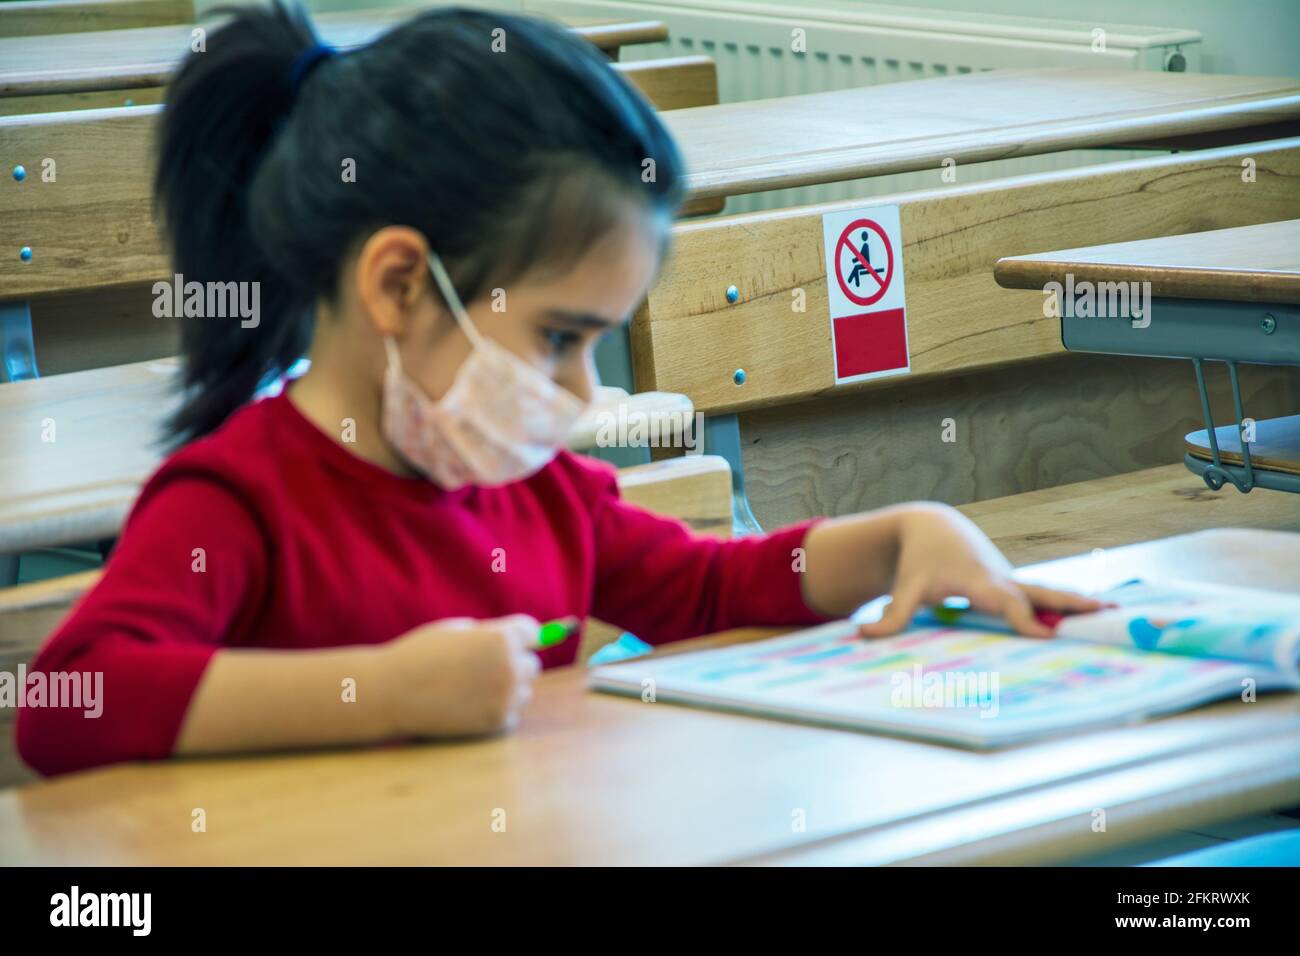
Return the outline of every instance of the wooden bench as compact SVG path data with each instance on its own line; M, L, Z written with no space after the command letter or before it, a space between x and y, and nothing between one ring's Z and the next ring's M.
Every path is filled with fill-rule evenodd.
M1222 229L1206 229L1203 221L1194 232L1004 258L994 267L998 283L1010 289L1041 289L1054 282L1061 304L1061 338L1067 349L1091 352L1191 359L1200 392L1206 429L1186 435L1186 464L1216 490L1227 480L1244 492L1259 487L1300 492L1300 415L1254 422L1256 446L1242 442L1237 425L1215 429L1203 363L1213 359L1227 364L1236 422L1244 424L1247 419L1237 363L1300 366L1300 218ZM1107 289L1105 312L1122 308L1126 300L1113 293L1145 282L1151 299L1145 322L1123 321L1128 317L1078 315L1071 302L1072 290ZM1300 396L1296 396L1288 412L1300 407Z
M179 367L175 360L166 359L13 382L0 386L0 555L115 537L143 482L161 463L160 439L163 422L175 406ZM694 407L686 396L654 392L629 395L619 388L603 388L570 435L569 446L580 450L601 448L619 422L641 423L643 433L670 444L692 438Z
M679 518L704 535L727 537L731 526L731 481L726 461L715 456L692 455L619 470L618 478L622 497L636 505ZM30 662L41 644L67 613L73 603L99 580L103 572L94 570L0 590L0 672L14 673L19 664ZM12 710L0 707L0 788L35 776L22 765L13 750ZM584 661L601 647L618 637L620 629L591 618L585 626L579 660ZM121 496L114 514L130 504L135 492L126 480L120 486ZM3 550L4 519L0 517L0 550Z
M1145 363L1079 362L1066 356L1055 320L1046 319L1042 290L1007 291L992 278L999 257L1109 240L1145 238L1174 231L1255 224L1294 216L1300 211L1300 193L1290 186L1300 174L1300 139L1292 138L872 199L724 217L676 225L671 258L630 328L636 388L687 392L712 424L727 416L742 415L743 468L733 460L766 524L782 523L811 513L855 510L918 495L966 501L1155 465L1177 446L1198 409L1176 369ZM828 307L822 216L863 206L898 205L903 237L911 375L836 386ZM1288 412L1297 379L1284 369L1252 376L1260 408ZM1025 473L1022 435L1045 432L1044 452L1051 473ZM941 421L952 418L960 433L960 451L940 443ZM1109 396L1105 407L1076 395L1085 380L1089 392ZM1005 394L1015 387L1014 401L984 403L982 391ZM1243 161L1256 163L1256 181L1242 182ZM970 471L959 485L947 480L953 465ZM1056 426L1074 416L1074 429ZM993 431L1010 418L1010 431ZM793 310L800 293L805 312Z
M162 90L180 60L191 50L195 30L211 31L219 25L220 19L205 22L88 33L71 33L36 39L20 36L0 37L0 116L121 105L126 98L137 104L160 102ZM322 40L342 50L361 46L421 11L415 7L323 14L312 19ZM584 18L564 20L576 34L588 39L615 62L623 45L658 42L667 38L667 26L661 21L608 21Z
M992 255L1049 248L1067 234L1088 242L1113 237L1116 226L1136 236L1188 222L1230 225L1297 214L1295 195L1283 186L1295 172L1294 142L1281 141L899 197L907 247L914 381L1028 362L1060 352L1047 322L1035 322L1040 298L1026 295L1015 304L988 279ZM632 328L632 352L639 389L690 393L702 410L719 416L845 393L827 386L829 326L826 320L819 212L832 206L678 226L674 259ZM151 219L147 187L148 133L157 110L142 108L0 119L0 129L20 157L62 156L58 183L32 182L0 191L0 205L16 236L31 237L32 262L0 256L0 279L9 296L32 305L37 323L71 291L98 289L105 308L148 315L148 283L168 273ZM1190 86L1160 80L1136 103L1118 86L1124 107L1090 127L1088 142L1098 143L1097 123L1121 141L1148 123L1161 130L1244 127L1291 114L1297 99L1276 82L1234 77L1211 96L1195 76ZM936 133L903 157L898 140L829 150L820 172L812 173L805 154L798 175L831 178L928 162L940 136ZM766 179L748 147L737 147L735 168L726 183L696 181L699 196L712 189L744 191L792 182ZM1247 155L1260 164L1259 180L1237 199L1205 207L1197 191L1226 179ZM1055 139L1034 138L1029 149L1078 145L1077 116L1071 115ZM1097 75L1063 71L1058 78L1078 94L1098 94ZM698 134L722 143L755 125L755 113L743 126L698 127ZM893 86L925 87L933 96L957 97L960 85L943 80ZM832 502L818 490L809 511L835 511L879 501ZM797 287L808 291L807 312L797 317L789 311L789 293ZM982 139L968 127L949 143L957 156ZM795 469L807 458L786 447L771 453ZM904 91L912 113L917 111L917 89ZM728 305L725 290L734 283L740 298ZM732 466L739 479L741 459L738 439ZM746 369L745 385L735 385L734 372ZM1002 484L985 493L1022 490ZM688 153L701 145L688 138L683 144ZM693 110L695 124L712 112ZM1043 84L1058 74L1034 74ZM1025 80L1014 72L1004 82Z
M194 0L18 0L0 3L0 38L45 36L81 32L120 30L174 24L190 24L195 20Z

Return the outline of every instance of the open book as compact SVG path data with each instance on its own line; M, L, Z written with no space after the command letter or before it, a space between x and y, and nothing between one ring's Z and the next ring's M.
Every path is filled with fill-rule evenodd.
M858 638L853 621L836 622L774 639L691 653L638 660L592 669L589 682L595 689L652 699L985 748L996 747L1063 732L1137 720L1226 698L1253 701L1255 692L1300 688L1300 598L1271 592L1172 582L1131 581L1099 596L1120 606L1062 620L1053 639L1019 638L1007 630L944 625L930 615L920 615L907 632L887 639Z

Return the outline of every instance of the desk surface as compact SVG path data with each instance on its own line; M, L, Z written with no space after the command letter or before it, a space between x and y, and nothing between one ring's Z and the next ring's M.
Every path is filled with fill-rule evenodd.
M1151 281L1152 296L1275 303L1300 303L1300 219L1004 258L995 264L994 276L1001 287L1039 290L1052 281L1063 282L1067 272L1078 282Z
M191 48L193 24L31 37L0 38L0 97L163 86L178 62ZM407 7L320 15L312 19L323 41L344 49L363 45L382 33L419 12L419 8ZM587 18L562 18L573 30L605 51L614 51L623 45L663 41L668 37L667 25L659 20L609 21ZM219 19L197 24L209 30L216 29Z
M946 158L963 164L1079 148L1120 145L1137 139L1208 133L1271 124L1294 125L1300 118L1300 79L1112 70L1041 69L995 71L675 111L663 118L681 144L690 172L686 180L693 197L714 197L929 168L940 171Z
M511 736L485 741L298 755L121 766L0 792L0 862L33 864L432 863L527 864L821 862L1040 862L1109 849L1163 831L1300 802L1300 706L1295 695L1273 695L1253 704L1230 702L1149 723L982 754L940 746L587 693L580 670L546 673L520 729ZM1140 568L1300 592L1300 536L1278 532L1210 532L1110 551L1103 573L1092 555L1025 569L1033 579L1103 584ZM675 650L772 634L747 630L678 645ZM191 832L193 809L206 810L207 832ZM1096 807L1108 810L1106 833L1093 832ZM493 830L504 810L505 832Z

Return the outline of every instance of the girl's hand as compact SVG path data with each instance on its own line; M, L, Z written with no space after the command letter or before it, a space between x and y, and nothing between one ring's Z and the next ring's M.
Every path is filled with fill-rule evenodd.
M1035 617L1035 608L1060 612L1092 611L1103 607L1102 602L1070 592L1019 583L1011 577L1011 564L976 525L959 512L947 506L925 504L908 506L900 516L897 558L892 589L892 600L880 621L860 626L863 636L887 636L906 628L922 605L933 605L953 595L969 598L972 610L1001 616L1022 635L1048 637L1053 631Z
M417 628L380 647L380 672L388 726L394 735L424 737L480 735L512 728L532 693L532 683L540 671L540 661L531 649L537 645L540 623L530 616L519 614L496 619L478 620L463 618L441 620Z

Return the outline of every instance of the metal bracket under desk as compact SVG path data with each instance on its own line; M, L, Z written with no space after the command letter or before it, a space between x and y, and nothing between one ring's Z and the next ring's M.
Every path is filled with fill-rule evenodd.
M0 302L0 382L15 382L38 377L30 305L27 301ZM0 587L12 586L17 582L19 569L19 554L0 554Z
M1245 494L1255 487L1300 493L1300 476L1254 467L1248 441L1241 441L1242 461L1240 465L1225 462L1220 454L1204 368L1205 361L1222 361L1228 368L1238 430L1245 419L1237 363L1300 366L1300 305L1190 299L1156 298L1151 300L1147 326L1135 328L1131 319L1061 316L1062 343L1068 350L1109 354L1188 359L1192 361L1211 453L1210 462L1185 453L1184 464L1214 491L1229 483Z
M30 305L27 301L0 302L0 381L19 381L38 377Z

